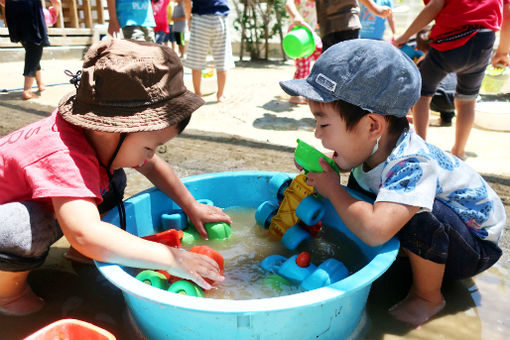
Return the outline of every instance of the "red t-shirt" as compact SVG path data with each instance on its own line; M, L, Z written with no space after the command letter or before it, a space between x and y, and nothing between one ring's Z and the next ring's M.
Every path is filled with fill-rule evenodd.
M440 51L445 51L462 46L482 28L498 31L501 29L503 13L503 4L508 4L510 0L486 0L482 1L472 0L445 0L444 6L435 18L435 23L430 34L430 38L432 39L431 46ZM424 4L428 4L430 0L424 0Z
M46 203L51 203L51 198L58 197L95 198L98 205L102 200L102 194L108 186L108 177L105 170L99 163L94 151L88 142L81 128L67 123L56 110L48 117L13 132L6 136L0 138L0 204L10 202L36 200Z

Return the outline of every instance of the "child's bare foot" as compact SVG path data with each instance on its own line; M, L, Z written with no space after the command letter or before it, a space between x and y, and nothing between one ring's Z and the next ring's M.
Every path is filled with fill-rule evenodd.
M0 314L12 316L23 316L31 314L36 312L42 309L44 305L44 300L36 295L28 285L19 295L13 297L5 298L0 298Z
M22 95L23 99L28 100L28 99L32 99L34 95L33 94L31 90L24 90L22 93Z
M39 84L38 85L38 91L41 92L45 90L47 86L45 83L41 83Z
M220 103L228 101L228 97L224 96L226 95L221 95L223 96L219 96L217 99L217 102Z
M396 319L416 327L428 321L433 316L441 311L444 307L446 303L442 295L439 301L429 301L419 296L412 292L410 292L406 298L389 309L390 314Z

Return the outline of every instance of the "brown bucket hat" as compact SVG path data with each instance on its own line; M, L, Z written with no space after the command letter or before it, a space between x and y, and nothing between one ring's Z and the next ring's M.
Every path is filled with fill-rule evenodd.
M71 124L97 131L110 132L132 132L160 130L175 124L188 117L204 103L203 99L186 89L183 82L183 67L177 55L168 48L151 42L115 39L106 39L92 45L85 55L80 83L76 90L62 98L58 106L61 116Z

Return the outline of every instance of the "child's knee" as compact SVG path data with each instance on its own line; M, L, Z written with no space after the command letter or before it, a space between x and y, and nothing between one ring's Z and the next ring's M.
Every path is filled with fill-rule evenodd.
M11 271L23 271L36 268L42 264L48 253L50 246L63 235L54 217L53 213L42 204L33 202L14 202L0 205L0 270Z

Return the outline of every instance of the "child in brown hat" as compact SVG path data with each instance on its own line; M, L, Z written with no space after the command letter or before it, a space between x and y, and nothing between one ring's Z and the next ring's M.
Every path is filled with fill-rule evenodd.
M63 235L76 250L92 259L134 267L167 270L173 275L192 280L205 289L211 288L204 278L219 281L223 280L216 262L207 257L145 240L101 220L102 211L118 204L121 225L126 223L121 199L126 181L122 167L134 167L171 198L182 208L203 236L208 237L202 223L220 221L231 223L231 219L221 209L198 203L182 183L169 165L155 154L155 149L179 134L188 123L192 113L204 103L200 97L188 91L183 84L183 70L179 58L169 48L146 42L111 39L94 44L85 55L81 79L74 78L78 90L61 99L57 110L48 117L18 130L0 139L0 313L12 315L26 315L42 309L43 301L33 293L26 280L29 272L43 263L51 245Z

